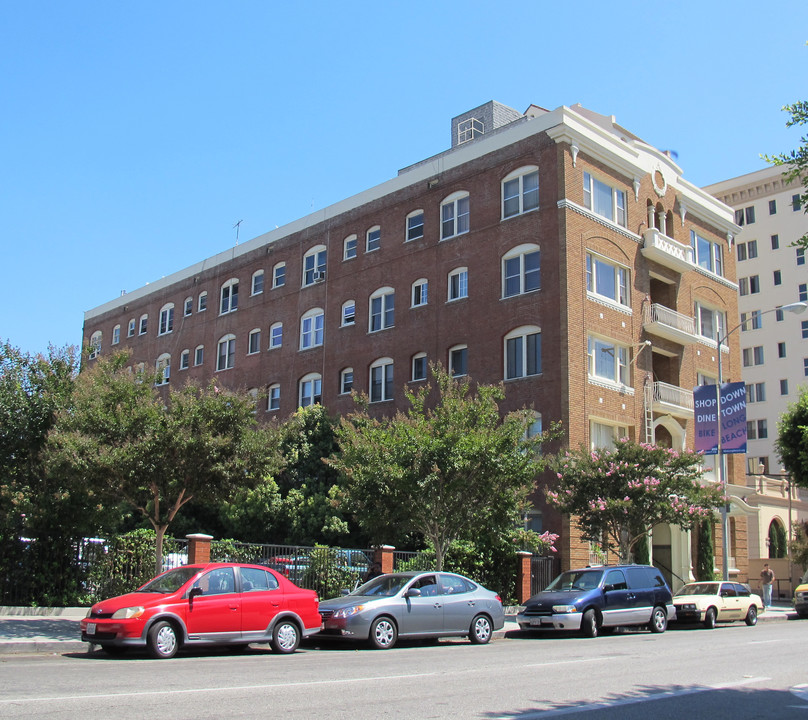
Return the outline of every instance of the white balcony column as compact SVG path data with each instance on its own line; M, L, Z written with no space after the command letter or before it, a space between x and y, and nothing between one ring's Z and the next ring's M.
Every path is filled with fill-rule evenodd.
M647 208L648 218L648 228L652 230L655 226L654 217L654 208L650 204Z
M666 215L664 210L660 210L657 214L658 222L658 226L661 234L667 236L666 219Z

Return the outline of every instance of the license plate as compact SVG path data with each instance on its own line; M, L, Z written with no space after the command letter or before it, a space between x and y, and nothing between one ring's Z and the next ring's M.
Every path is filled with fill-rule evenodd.
M86 633L89 635L94 635L96 632L96 623L88 623L87 626Z
M535 620L531 620L530 625L533 626L541 626L544 622L540 619L533 619Z

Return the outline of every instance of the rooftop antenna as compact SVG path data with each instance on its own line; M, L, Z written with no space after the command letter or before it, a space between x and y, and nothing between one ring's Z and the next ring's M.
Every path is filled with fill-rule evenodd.
M234 224L233 228L237 229L236 236L236 245L238 245L239 240L239 236L240 226L243 221L244 220L239 220L238 222Z

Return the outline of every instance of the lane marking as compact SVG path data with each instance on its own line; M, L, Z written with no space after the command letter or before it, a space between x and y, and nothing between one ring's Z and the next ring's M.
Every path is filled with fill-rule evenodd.
M782 643L787 641L784 639L777 639L773 640L757 641L751 641L747 643L750 645L756 645L767 644Z
M651 695L634 697L611 701L606 701L562 708L554 710L552 709L519 715L519 720L536 720L595 710L607 709L692 695L699 693L738 687L757 682L768 681L770 677L754 677L735 682L721 683L711 685L672 691L667 691ZM513 715L508 715L497 718L496 720L513 720Z

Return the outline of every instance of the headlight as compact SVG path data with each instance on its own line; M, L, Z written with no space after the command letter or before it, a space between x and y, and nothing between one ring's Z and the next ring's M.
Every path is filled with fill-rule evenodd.
M578 612L577 606L572 605L556 605L552 607L553 613L574 613Z
M366 606L364 605L358 605L337 610L332 617L339 618L346 618L354 615L364 610Z
M92 613L92 607L89 607L85 616L87 618L91 617Z
M113 619L128 619L140 617L144 612L144 606L136 606L132 607L122 608L114 612L112 616Z

